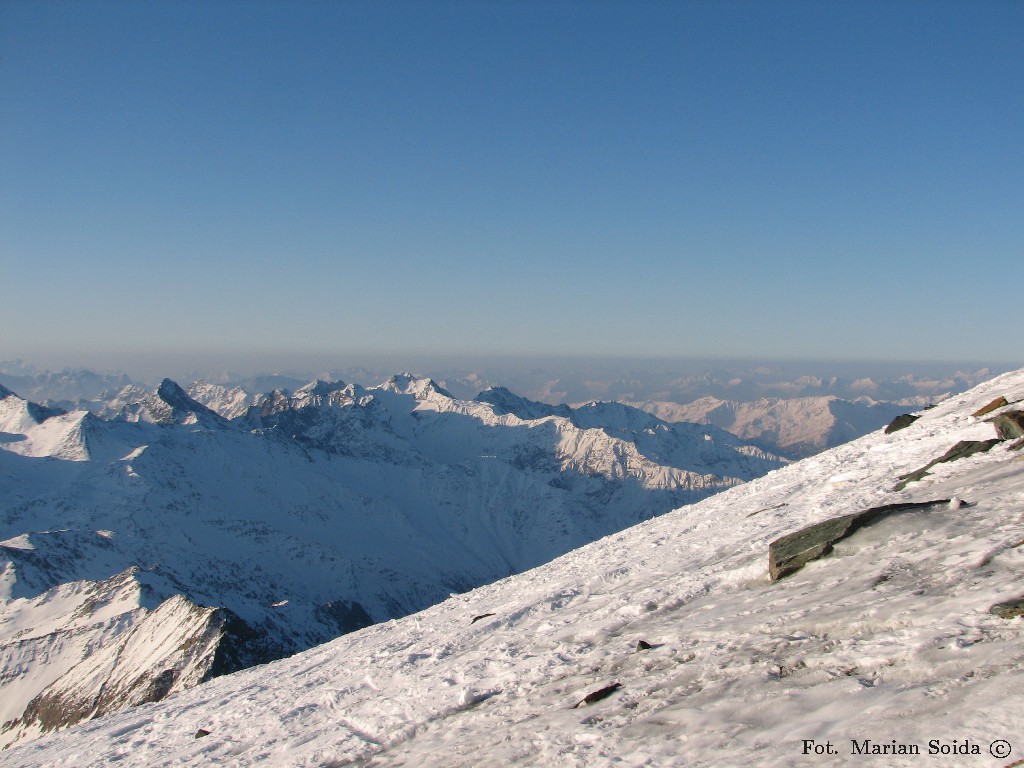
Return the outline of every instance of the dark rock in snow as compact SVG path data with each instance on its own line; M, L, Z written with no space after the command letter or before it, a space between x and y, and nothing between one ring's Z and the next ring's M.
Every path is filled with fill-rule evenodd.
M154 677L149 687L149 691L146 695L150 701L157 701L167 696L170 692L179 675L177 670L170 668L162 671Z
M1024 616L1024 595L1015 599L993 605L990 609L990 613L1005 619L1012 619L1019 616Z
M496 615L493 613L484 613L486 614L477 615L472 619L471 624L473 624L480 620Z
M1004 413L996 417L993 421L997 434L1002 440L1013 440L1024 437L1024 412L1017 410Z
M1000 396L982 408L972 414L975 417L981 417L1001 407L1008 405L1008 402L1005 397Z
M807 563L828 554L834 543L853 534L858 529L886 515L948 503L949 498L929 501L889 504L819 522L773 541L769 546L769 573L772 580L777 580L798 570Z
M197 739L207 736L211 734L211 732L205 729L200 728L197 731L194 738Z
M579 702L573 706L574 709L584 705L588 705L607 698L622 687L620 683L616 682L588 694Z
M651 644L641 639L637 642L636 651L638 652L652 649L653 647Z
M909 483L918 481L928 474L928 470L937 464L953 461L990 450L993 446L1000 442L999 438L982 441L960 441L942 456L930 462L922 468L900 477L898 483L893 490L898 491L903 490Z
M917 420L919 416L908 414L903 414L896 417L884 430L884 434L891 434L909 426Z

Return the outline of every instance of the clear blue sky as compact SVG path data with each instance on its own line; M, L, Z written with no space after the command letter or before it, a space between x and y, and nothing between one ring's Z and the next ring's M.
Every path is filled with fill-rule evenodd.
M1024 3L1018 2L193 2L0 2L0 357L66 355L70 365L140 352L274 357L285 352L322 356L326 368L367 352L973 360L1013 360L1024 335L1019 286L1024 258Z

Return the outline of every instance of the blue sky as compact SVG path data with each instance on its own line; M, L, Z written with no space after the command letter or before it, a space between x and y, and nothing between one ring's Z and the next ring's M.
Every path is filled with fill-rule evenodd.
M450 354L1014 361L1024 330L1016 289L1024 254L1024 8L1021 2L200 2L0 2L0 358L129 361L139 353L273 360L300 354L334 367L368 354Z

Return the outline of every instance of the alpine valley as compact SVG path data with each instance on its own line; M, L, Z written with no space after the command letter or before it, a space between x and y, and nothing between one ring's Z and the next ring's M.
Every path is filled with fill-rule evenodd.
M1024 692L1024 370L1004 375L858 439L600 539L528 571L450 597L413 615L366 627L294 656L224 676L159 701L50 734L0 754L0 766L71 768L99 766L482 766L864 767L1020 765ZM166 384L144 412L168 424L112 424L75 414L49 416L10 395L5 400L8 448L3 472L24 478L14 510L91 523L8 540L8 589L17 593L5 631L29 616L39 628L4 647L52 657L75 646L80 628L99 646L110 687L121 684L113 652L141 661L182 646L198 657L210 630L181 639L187 627L233 620L210 606L216 589L242 594L229 608L276 642L316 633L315 612L330 601L354 624L361 606L374 619L449 587L431 573L526 567L525 543L569 543L582 527L596 532L608 511L647 484L697 495L709 489L674 465L684 455L710 469L724 444L737 452L720 469L766 460L711 430L695 444L625 408L610 431L588 427L595 412L553 414L499 391L472 402L453 401L427 382L400 377L371 392L315 385L289 398L275 398L243 428L211 417ZM379 506L331 514L328 481L359 482L349 462L375 467L394 499L405 481L422 501L420 517ZM146 536L181 558L122 572L102 584L70 570L118 568L129 538ZM72 704L98 680L91 656L34 699ZM388 574L341 560L347 538L366 536L381 517L395 557L368 540L357 542ZM523 499L500 518L482 491L507 481ZM574 507L576 519L557 522L537 482ZM320 433L302 413L332 407L338 429ZM306 498L260 518L253 510L258 498ZM461 489L474 503L441 508L440 488ZM10 733L41 728L38 703ZM132 509L112 505L133 484L144 487ZM428 443L443 457L425 468L413 447ZM291 462L310 464L302 486L274 467L298 471ZM193 669L165 664L170 688ZM320 554L336 563L307 585ZM424 517L445 528L446 542L429 536ZM194 592L150 606L188 581ZM25 689L45 682L27 674L7 684ZM60 503L76 485L89 504ZM225 445L244 455L246 464L225 461ZM366 440L327 438L345 428ZM164 621L179 634L159 635L154 625Z
M589 542L763 475L788 462L711 425L668 423L626 404L595 403L575 408L545 405L495 387L470 400L457 399L431 380L402 374L374 387L324 381L258 395L197 382L189 393L168 379L153 391L128 383L88 411L47 408L0 387L0 744L7 746L80 721L183 691L216 676L296 653L372 624L402 617L484 584L528 570Z

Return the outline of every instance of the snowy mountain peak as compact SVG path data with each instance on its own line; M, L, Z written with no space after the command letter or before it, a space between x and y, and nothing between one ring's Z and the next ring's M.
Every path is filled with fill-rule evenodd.
M27 420L27 423L41 424L52 417L62 415L66 413L63 409L47 407L23 398L15 392L0 386L0 426L5 422L9 421L13 424L15 420ZM1 431L15 431L5 429Z
M285 391L280 389L276 389L266 394L260 403L250 406L247 413L247 427L254 418L258 421L259 417L271 416L275 414L292 408L292 401L290 395Z
M176 423L187 424L197 424L207 427L224 427L229 423L226 419L189 396L177 383L169 379L164 379L157 391L158 397L171 408L171 420Z
M417 377L410 373L404 372L390 377L385 383L372 389L376 389L414 396L416 400L429 400L435 397L451 400L456 400L454 396L429 377Z
M146 422L167 425L175 424L184 425L197 425L209 428L222 428L229 424L228 420L194 399L172 379L164 378L155 393L148 393L138 398L136 387L128 387L122 391L126 400L117 415L118 420L132 422Z
M267 396L262 393L251 394L241 386L224 386L200 380L190 385L186 391L190 397L225 418L230 420L244 416L250 407L261 404Z
M316 379L308 384L296 390L294 394L294 398L326 398L335 392L345 390L347 386L344 381L338 380L333 382L320 379Z
M183 410L193 410L194 406L200 405L194 400L175 382L168 378L162 380L157 390L157 394L165 403L173 408Z
M291 406L296 408L313 407L342 407L353 403L362 391L362 387L357 387L340 380L331 382L318 379L296 390L290 399Z
M82 460L89 457L85 434L88 428L90 414L84 411L66 412L60 409L48 408L27 400L8 390L9 394L0 400L0 448L25 456L65 458L71 460Z
M515 394L503 386L496 386L487 389L476 396L476 401L493 405L495 415L512 414L523 420L532 420L552 416L571 417L572 409L567 405L551 405L531 400Z

